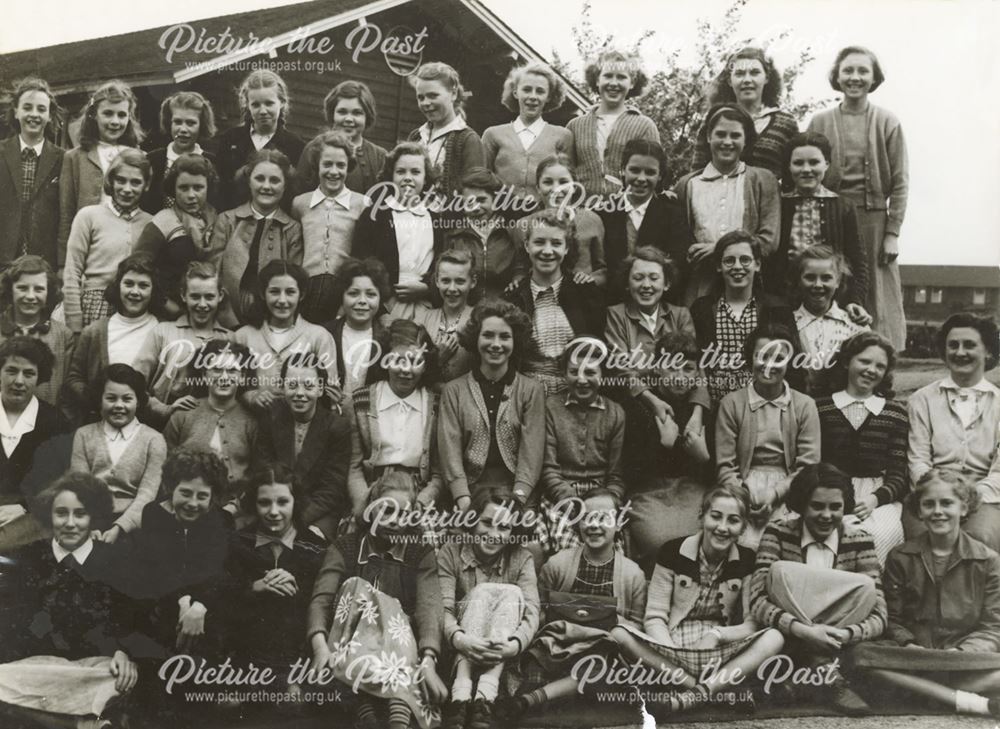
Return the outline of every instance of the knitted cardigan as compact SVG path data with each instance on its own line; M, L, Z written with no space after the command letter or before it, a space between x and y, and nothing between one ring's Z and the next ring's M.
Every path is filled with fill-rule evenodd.
M475 483L482 474L488 455L491 439L488 411L480 388L471 372L444 385L441 397L437 436L443 478L454 499L470 495L470 485ZM540 477L545 447L545 395L542 383L517 372L512 382L505 387L496 419L496 439L504 465L514 474L514 491L520 490L529 498Z
M618 623L641 630L647 603L647 589L645 577L640 567L620 550L616 548L614 557L613 576L613 589L617 602ZM545 562L539 574L539 590L543 608L549 603L549 595L552 591L570 592L579 570L584 550L582 544L559 551Z
M866 113L866 123L868 143L865 155L865 210L887 210L886 232L899 236L906 210L909 184L907 151L902 128L897 118L886 109L869 103ZM823 133L830 140L833 153L823 184L835 192L839 191L844 149L842 130L842 112L839 104L836 108L817 113L810 121L807 131Z
M139 527L143 508L156 498L160 483L161 472L166 456L166 442L160 433L141 423L117 462L112 465L104 432L104 425L102 421L78 428L74 437L70 470L87 472L104 479L117 479L113 485L109 483L115 502L115 511L121 515L114 522L126 533Z
M744 147L741 159L748 165L769 170L776 178L781 179L785 175L783 155L789 142L799 133L798 122L790 113L780 110L771 115L769 124L757 137L755 143ZM690 169L700 171L712 160L707 141L698 141Z
M375 477L374 459L381 453L383 440L378 418L378 404L382 388L388 387L388 382L384 380L353 391L352 406L350 411L351 453L348 487L353 499L363 502ZM424 387L431 410L426 416L422 438L422 450L419 465L419 484L421 501L430 504L436 502L442 488L437 439L437 426L439 403L439 396Z
M61 407L62 390L72 358L76 343L72 333L64 323L52 320L40 324L30 335L46 344L55 356L51 377L47 383L38 384L35 394L39 399L57 407ZM15 326L12 318L2 314L0 318L0 344L16 334Z
M755 570L750 583L751 610L761 624L779 629L787 636L796 617L770 601L768 593L769 569L774 562L782 560L805 564L801 546L802 531L805 527L800 516L780 522L773 522L766 528L757 551ZM862 530L854 530L841 525L838 551L834 560L834 569L866 575L874 580L876 589L876 604L870 616L860 623L845 627L851 635L845 644L850 645L877 638L885 631L888 619L887 606L881 580L880 568L871 535Z
M894 502L901 502L909 492L909 480L907 470L907 445L909 422L906 405L896 400L887 400L883 410L878 416L870 414L859 429L855 430L839 408L834 405L831 395L816 399L821 428L821 451L824 461L833 464L852 477L883 477L883 485L875 493L879 506Z
M327 370L329 383L338 383L337 366L337 347L331 334L323 327L307 322L300 316L280 349L276 348L277 343L266 326L257 327L248 325L240 328L233 334L232 341L246 345L256 357L257 368L255 373L257 378L256 389L264 389L280 393L280 370L283 362L293 354L303 352L313 355L318 366L322 366Z
M862 249L858 229L857 218L853 205L839 197L820 197L815 199L820 203L820 227L821 243L830 247L844 257L851 270L846 291L837 299L844 304L852 302L864 304L867 299L869 275L867 257ZM791 229L797 198L784 196L781 200L781 224L778 248L763 260L761 276L762 289L779 297L794 289L795 283L789 281L789 253L791 245Z
M670 540L660 548L649 586L644 624L647 633L662 640L670 640L672 631L676 629L690 613L696 602L701 589L700 574L700 559L702 534L697 534ZM754 570L754 551L733 543L715 583L726 627L745 625L747 634L754 632L758 627L750 612L750 580Z
M461 180L472 167L485 167L485 153L482 142L478 134L469 127L447 133L444 145L445 149L445 162L435 186L446 195L461 192ZM411 132L407 139L412 142L420 142L420 127Z
M77 420L81 420L92 412L94 404L88 401L87 387L96 380L109 363L108 346L108 327L109 319L103 318L89 324L79 336L65 377L62 399L63 404Z
M756 440L757 419L749 404L750 384L726 395L720 402L715 428L716 457L718 485L738 489L744 487L744 481L751 469ZM780 484L778 499L783 500L795 475L803 466L820 462L820 422L814 401L809 396L789 387L791 401L782 416L782 439L787 476Z
M541 133L527 149L524 148L511 123L489 127L483 134L482 141L485 150L486 166L495 172L503 184L510 187L514 197L519 198L528 197L535 198L537 193L536 180L537 165L546 157L558 153L572 154L573 136L569 130L563 127L546 123Z
M231 487L241 481L248 470L255 448L258 427L256 419L248 407L237 401L232 408L221 415L209 405L208 399L204 398L191 410L178 410L171 415L163 432L165 440L171 451L181 447L199 449L209 448L217 426L219 430L221 448L218 454L226 466Z
M642 139L659 143L660 137L655 122L630 105L616 120L609 131L603 157L597 153L597 110L600 106L596 105L587 112L568 121L567 128L573 135L573 154L577 179L583 186L588 196L592 195L605 196L621 189L621 185L608 180L606 176L610 175L617 178L623 165L622 157L626 143L633 139Z

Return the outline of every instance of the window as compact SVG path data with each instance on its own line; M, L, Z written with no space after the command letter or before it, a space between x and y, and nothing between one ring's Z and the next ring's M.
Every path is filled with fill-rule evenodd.
M927 302L927 291L926 287L916 287L914 295L914 301L921 304Z
M974 289L973 294L973 304L979 306L986 304L986 289Z
M933 288L931 291L931 303L936 304L942 303L943 291L941 288Z

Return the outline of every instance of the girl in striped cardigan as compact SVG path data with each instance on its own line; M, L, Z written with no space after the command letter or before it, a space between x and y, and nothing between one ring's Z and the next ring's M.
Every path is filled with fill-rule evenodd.
M821 450L825 459L851 476L854 487L855 509L845 517L846 523L864 528L872 535L880 564L884 565L890 549L903 542L902 503L909 491L907 464L908 413L905 404L892 399L892 373L895 363L895 351L885 338L873 332L860 332L843 343L830 372L832 395L816 399L822 432Z
M659 133L654 121L626 103L630 99L640 96L644 91L648 78L637 57L613 50L602 53L586 67L585 75L589 87L599 98L599 102L585 114L571 120L566 127L573 133L573 150L571 154L579 171L580 181L589 196L606 196L621 189L622 182L611 175L619 169L625 144L630 140L638 138L660 143Z

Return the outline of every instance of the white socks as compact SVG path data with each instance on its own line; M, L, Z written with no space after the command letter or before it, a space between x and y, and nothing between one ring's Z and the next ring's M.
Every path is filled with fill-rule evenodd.
M988 699L975 693L958 690L956 690L955 695L956 712L963 713L990 716Z

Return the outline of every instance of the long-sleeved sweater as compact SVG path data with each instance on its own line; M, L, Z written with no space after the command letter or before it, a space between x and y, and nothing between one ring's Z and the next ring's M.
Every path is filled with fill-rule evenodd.
M771 601L768 595L768 575L771 565L775 562L781 560L805 564L801 546L802 531L805 527L800 518L793 518L782 522L773 522L766 529L758 547L755 570L750 585L751 609L754 615L762 624L779 629L786 635L790 634L791 625L796 618ZM876 604L870 616L858 624L846 626L851 636L844 644L852 645L862 641L875 639L882 635L886 628L888 620L887 606L881 580L879 563L871 536L867 532L841 527L838 551L834 561L834 569L866 575L874 580L876 591Z
M633 139L642 139L660 143L659 133L654 121L633 107L627 107L615 121L609 131L603 156L598 154L597 141L598 122L596 112L599 107L595 105L590 111L569 121L566 128L573 134L573 152L571 156L574 160L578 180L583 186L588 196L593 195L606 196L622 188L606 178L607 174L618 178L623 165L622 157L626 143Z
M114 522L126 533L139 527L143 508L156 498L160 484L161 471L166 457L166 443L161 433L141 423L118 460L113 465L105 437L103 421L80 427L74 437L70 470L87 472L108 480L115 503L115 512L121 514Z
M83 315L80 301L84 291L103 290L114 280L118 264L130 255L146 225L152 220L152 216L139 209L130 221L117 215L108 204L99 203L82 209L76 214L67 240L63 281L65 320L72 331L79 332L83 329Z
M563 127L546 123L542 131L526 150L517 135L512 122L487 128L483 134L482 141L485 152L487 167L495 172L503 184L510 187L514 196L518 198L535 197L537 193L536 180L537 165L546 157L558 153L572 154L573 136L569 130Z
M546 403L546 445L540 486L545 497L554 502L577 495L571 484L580 481L594 481L614 492L621 500L625 490L621 470L621 458L625 432L625 412L619 404L603 396L599 400L600 408L567 403L567 393L556 393L548 396Z

